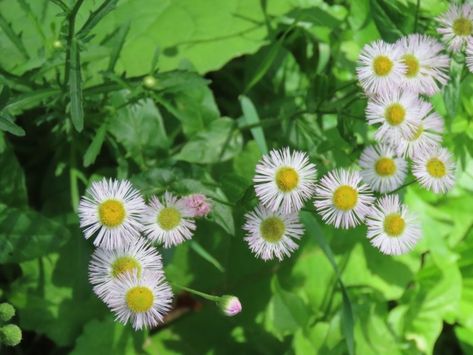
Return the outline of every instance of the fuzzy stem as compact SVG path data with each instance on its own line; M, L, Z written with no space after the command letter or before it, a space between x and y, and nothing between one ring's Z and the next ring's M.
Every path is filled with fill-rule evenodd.
M212 295L202 292L183 286L173 283L171 283L171 285L191 293L199 296L205 299L212 301L218 302L221 298L220 296L216 296Z

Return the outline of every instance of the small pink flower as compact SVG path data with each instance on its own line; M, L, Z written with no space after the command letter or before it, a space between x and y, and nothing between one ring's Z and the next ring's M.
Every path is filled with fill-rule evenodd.
M226 295L221 297L221 299L219 303L221 309L224 314L231 317L236 315L241 312L242 308L242 306L239 299L235 296L230 295Z
M211 204L205 195L201 194L192 194L183 198L186 207L189 208L193 213L194 217L203 217L208 215L212 208Z

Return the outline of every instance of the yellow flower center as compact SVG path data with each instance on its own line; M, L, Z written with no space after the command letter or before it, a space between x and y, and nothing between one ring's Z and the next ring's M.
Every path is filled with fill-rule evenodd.
M388 123L393 126L396 126L400 124L404 121L406 112L405 111L404 107L400 104L398 103L394 103L386 108L385 113L385 118Z
M388 57L383 55L378 55L380 56L375 57L373 61L373 69L376 75L380 76L384 76L388 75L391 71L393 66L393 64L392 60Z
M462 17L461 17L454 20L453 25L453 31L455 35L460 36L468 36L472 34L473 30L473 25L472 21L466 18Z
M284 234L285 230L285 224L280 218L276 217L269 217L262 221L260 225L260 232L264 240L271 243L275 243L279 242L282 238Z
M431 158L427 163L427 170L430 175L435 178L441 178L445 176L446 174L446 167L444 163L445 162L443 162L437 158Z
M112 228L121 225L125 218L126 212L123 204L121 201L110 199L101 203L98 208L100 222L104 225Z
M292 190L298 186L299 180L299 176L295 169L290 167L281 167L276 173L276 183L279 189L284 192L288 192Z
M333 203L338 210L347 211L353 209L357 203L358 199L358 193L353 187L346 185L342 185L336 189L333 195Z
M130 310L135 313L142 313L147 311L151 309L154 300L154 296L152 292L148 287L137 286L128 290L125 297L127 305Z
M397 169L395 162L393 159L385 157L381 157L383 158L378 159L375 164L375 170L378 175L383 177L390 176L394 175Z
M397 237L402 234L405 228L405 221L401 216L399 213L394 213L387 215L384 220L384 230L387 235L391 237Z
M420 64L418 60L414 55L410 54L407 54L403 56L403 62L406 66L407 69L405 75L410 78L415 77L418 73L420 69Z
M113 263L112 266L112 273L113 277L117 277L125 273L132 272L136 270L140 276L141 272L141 266L139 262L134 258L127 256L117 258Z
M417 126L415 133L412 138L408 139L411 141L414 141L418 139L423 133L424 132L424 128L422 124L421 124Z
M181 213L175 208L171 207L167 207L162 209L158 215L157 220L157 222L161 228L167 231L174 229L176 227L180 224L181 218Z

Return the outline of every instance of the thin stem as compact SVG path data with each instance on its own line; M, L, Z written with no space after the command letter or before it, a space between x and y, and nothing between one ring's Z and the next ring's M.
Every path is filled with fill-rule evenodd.
M391 192L392 193L390 194L395 193L409 186L410 185L414 184L416 181L417 180L413 180L411 181L406 183L402 185L398 188Z
M418 19L419 15L420 5L420 0L417 0L416 7L415 16L414 29L414 33L417 32Z
M170 284L178 288L186 291L199 296L205 299L212 301L218 302L221 298L222 297L212 295L202 292L183 286L173 283Z

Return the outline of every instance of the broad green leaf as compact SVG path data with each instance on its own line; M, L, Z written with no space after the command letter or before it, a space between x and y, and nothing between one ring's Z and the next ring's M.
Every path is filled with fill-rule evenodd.
M13 283L9 292L8 298L18 310L19 325L22 329L34 331L38 334L43 334L60 346L72 346L83 330L85 324L96 318L103 318L105 314L110 314L108 309L96 296L93 292L87 277L88 262L93 249L90 245L80 234L76 233L56 254L46 254L43 248L41 258L21 263L22 276ZM56 236L56 241L61 237Z
M459 342L464 354L473 354L473 330L470 328L466 328L458 326L454 327L455 334Z
M231 119L227 118L222 118L212 122L208 130L200 133L186 143L180 152L177 154L176 159L192 163L207 164L222 162L232 158L242 150L242 139L241 135L236 128L235 122Z
M12 116L5 112L0 112L0 130L2 130L10 133L17 136L24 136L25 132L23 128L22 128L14 122L14 120Z
M107 123L103 123L96 132L94 137L91 143L87 149L84 155L83 162L84 167L87 167L94 163L100 151L107 132Z
M28 198L27 193L24 173L12 149L7 145L5 149L0 154L0 165L2 168L2 174L0 174L0 186L2 187L0 190L0 202L11 207L25 207L28 203Z
M125 147L128 156L135 160L142 168L156 163L158 157L156 153L158 149L165 149L169 146L170 142L166 132L160 111L150 99L144 99L132 105L129 105L118 110L108 121L108 131ZM114 102L118 105L125 103L128 99L128 95L120 93L115 95Z
M334 270L340 286L342 294L342 328L346 341L349 354L354 354L354 338L353 334L354 324L354 320L352 307L348 293L340 277L340 272L333 253L324 237L316 219L310 212L301 212L301 219L310 235L314 236L317 242L331 264Z
M254 124L258 124L260 121L257 111L251 100L245 96L240 96L239 100L241 105L244 117L244 122L250 125ZM268 150L263 130L261 127L256 127L251 129L251 132L255 140L258 145L259 149L262 154L266 154Z
M273 292L273 295L269 304L268 305L265 316L265 325L266 329L278 337L281 338L289 334L294 334L299 328L303 328L307 325L308 319L308 314L307 307L299 296L282 288L276 276L273 276L271 283L271 288Z
M82 334L76 339L74 348L70 355L95 355L111 353L118 355L130 355L135 354L141 350L144 342L145 335L143 331L134 331L130 326L124 326L113 320L110 315L104 320L92 320L85 325Z
M252 184L252 181L255 174L255 170L256 166L262 155L260 149L255 141L251 140L252 141L248 141L243 149L239 154L235 156L233 162L233 166L235 173L244 178L248 185Z
M63 225L45 217L36 211L11 207L4 204L0 204L0 263L15 262L19 262L32 259L43 255L46 253L56 250L67 241L70 236L69 232Z

